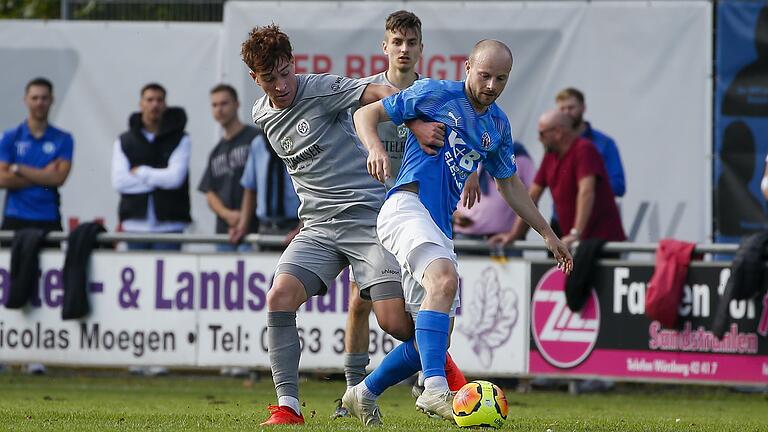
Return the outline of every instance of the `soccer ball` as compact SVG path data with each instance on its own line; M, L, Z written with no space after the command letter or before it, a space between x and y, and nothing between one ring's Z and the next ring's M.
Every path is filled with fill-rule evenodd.
M508 413L508 407L506 398L502 390L497 386L487 381L478 380L467 383L457 392L453 400L453 417L459 427L486 426L499 428L504 424Z

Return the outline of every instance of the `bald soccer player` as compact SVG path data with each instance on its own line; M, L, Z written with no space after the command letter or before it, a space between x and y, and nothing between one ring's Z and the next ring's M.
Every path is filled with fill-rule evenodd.
M416 407L427 414L453 421L451 402L454 393L449 390L444 371L449 329L449 316L457 304L458 279L456 255L453 250L451 216L455 210L467 177L477 169L480 162L495 179L500 193L515 212L541 235L562 271L569 273L574 263L567 247L558 239L531 200L523 184L516 174L511 129L508 119L495 102L506 86L513 63L512 54L506 44L493 40L482 40L475 45L466 63L466 81L419 80L407 89L358 110L354 116L358 136L369 151L367 162L369 174L383 182L389 174L390 160L376 132L377 123L389 121L399 124L414 118L440 122L446 125L445 144L435 156L426 154L412 138L408 138L401 169L394 186L388 194L377 220L377 232L382 245L396 257L406 278L412 278L423 291L415 325L415 337L404 342L386 356L379 367L361 383L347 390L343 398L345 406L367 426L381 417L375 400L386 389L419 370L424 371L425 389L416 402Z

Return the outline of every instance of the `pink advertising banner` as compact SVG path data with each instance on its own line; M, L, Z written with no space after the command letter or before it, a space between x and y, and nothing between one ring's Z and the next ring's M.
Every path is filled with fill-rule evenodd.
M565 276L548 264L531 264L531 339L528 371L532 374L577 377L607 377L622 380L722 383L768 385L768 307L768 294L751 300L733 301L725 308L727 324L725 333L718 336L712 328L725 283L730 275L730 269L717 266L690 267L678 310L679 322L677 328L665 328L657 321L649 319L645 313L645 298L647 282L652 275L653 267L646 265L603 266L597 268L594 283L583 308L576 312L569 310L565 288Z

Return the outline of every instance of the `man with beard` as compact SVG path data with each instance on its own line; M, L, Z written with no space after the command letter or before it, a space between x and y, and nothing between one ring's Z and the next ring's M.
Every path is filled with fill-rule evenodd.
M191 145L189 137L184 130L187 118L183 108L166 106L166 89L159 84L150 82L140 90L139 112L133 113L129 119L129 129L115 141L112 162L112 185L121 195L119 206L119 218L124 232L151 233L181 233L191 221L188 171ZM128 250L180 250L182 244L167 242L129 242Z
M387 85L400 89L409 88L419 77L415 69L421 57L423 46L422 39L421 20L411 12L400 10L390 14L385 21L385 30L382 48L388 59L388 70L364 79L368 82ZM368 351L369 343L369 319L372 303L358 296L359 289L350 270L350 300L344 339L344 362L345 376L348 388L357 385L366 377L366 367L371 360ZM391 122L378 124L377 131L391 162L391 175L385 184L388 190L394 186L394 181L400 171L407 135L406 125L398 125ZM446 358L446 373L451 390L459 390L467 381L449 355ZM403 285L406 302L406 307L413 316L418 310L418 303L411 296L414 291L406 279ZM339 399L333 418L348 416L348 412ZM438 140L442 142L444 135L444 125L436 123L439 127L434 132L439 133ZM414 388L417 393L421 388L417 383ZM478 190L469 190L467 192L476 194Z
M507 84L513 61L511 52L505 44L494 40L482 40L475 45L466 63L466 81L420 80L396 94L362 108L355 113L354 119L359 138L369 151L367 163L369 173L380 181L386 181L390 171L390 160L375 129L378 123L391 121L397 124L415 118L441 122L446 126L446 142L437 155L427 155L409 135L402 166L394 187L390 191L377 219L377 232L382 245L396 257L405 276L414 280L421 292L414 337L405 341L387 355L377 369L358 385L347 390L343 398L344 405L367 425L369 416L379 411L376 401L383 391L419 370L425 375L424 392L417 398L416 408L424 413L453 422L452 401L454 393L450 389L444 372L451 314L455 311L458 298L458 276L456 255L453 250L451 219L467 179L481 164L496 179L499 191L516 213L539 232L562 270L569 273L573 263L567 248L552 231L531 200L516 173L511 130L507 117L495 103Z
M571 119L577 134L593 143L603 160L608 177L613 193L616 197L623 197L626 191L625 175L620 155L616 143L611 137L592 127L591 123L583 119L583 115L586 110L585 97L581 91L573 87L569 87L559 92L556 97L557 108Z
M2 225L0 229L13 231L28 228L37 228L46 231L62 231L59 188L64 184L70 172L73 154L73 138L69 133L53 126L48 121L49 111L54 101L53 92L53 85L47 78L35 78L25 86L24 101L28 111L27 119L17 126L7 130L0 137L0 188L7 189ZM27 365L27 372L34 374L43 374L47 371L42 364L32 363ZM47 246L58 247L57 243L47 242Z
M58 188L63 185L70 172L73 150L73 138L69 133L51 125L48 120L49 111L54 101L52 83L44 78L35 78L26 85L24 99L28 112L27 119L16 127L4 131L0 140L0 187L7 189L3 220L1 230L18 230L24 228L38 228L48 231L62 231L60 208L60 199Z

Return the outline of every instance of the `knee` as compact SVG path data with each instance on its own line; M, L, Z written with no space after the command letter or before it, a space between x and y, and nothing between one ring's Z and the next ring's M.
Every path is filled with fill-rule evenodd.
M354 295L350 300L349 304L349 308L348 315L353 321L358 322L362 320L368 320L372 307L372 302L364 300L358 295Z
M407 341L413 337L414 329L413 322L409 314L403 312L402 316L395 316L391 315L383 317L377 317L378 324L384 331L396 339L402 341Z
M296 311L306 299L306 294L302 285L279 277L267 293L266 302L268 311Z
M458 281L456 273L447 273L436 279L433 285L433 295L441 298L450 299L454 298L458 289Z

